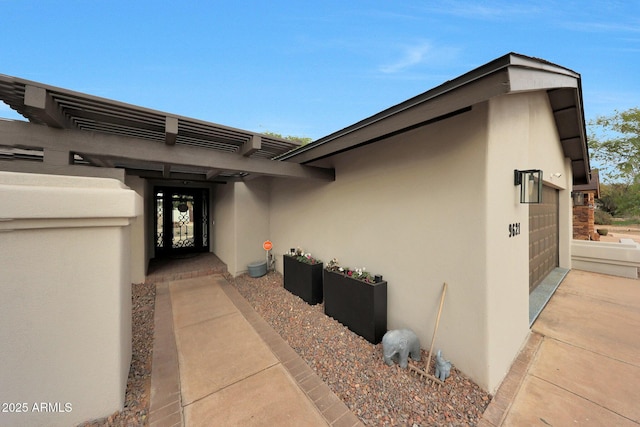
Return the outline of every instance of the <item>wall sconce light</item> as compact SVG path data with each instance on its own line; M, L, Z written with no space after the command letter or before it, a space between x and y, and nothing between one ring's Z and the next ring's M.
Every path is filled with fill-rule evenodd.
M576 206L584 206L585 194L581 192L574 192L573 195L573 205Z
M520 194L520 203L542 203L542 170L514 170L514 185L521 185Z

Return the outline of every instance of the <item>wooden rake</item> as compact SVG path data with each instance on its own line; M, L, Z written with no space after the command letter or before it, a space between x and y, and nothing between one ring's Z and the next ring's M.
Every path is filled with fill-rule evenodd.
M434 331L431 342L427 363L425 370L418 369L410 364L408 366L410 371L423 378L429 380L433 381L440 385L444 385L444 382L434 376L429 374L429 371L432 354L438 329L443 306L447 288L447 283L445 282L443 286L441 298L436 321Z

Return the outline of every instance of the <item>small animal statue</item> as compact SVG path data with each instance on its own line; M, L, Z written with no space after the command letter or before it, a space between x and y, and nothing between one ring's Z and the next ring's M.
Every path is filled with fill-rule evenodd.
M393 359L398 359L399 365L403 368L407 368L409 355L415 361L420 361L420 344L417 335L412 331L408 329L400 329L387 331L382 339L383 351L383 358L385 363L390 366L393 364Z
M436 355L435 372L435 376L439 379L444 382L446 378L450 376L451 363L443 358L441 354L441 350L438 350Z

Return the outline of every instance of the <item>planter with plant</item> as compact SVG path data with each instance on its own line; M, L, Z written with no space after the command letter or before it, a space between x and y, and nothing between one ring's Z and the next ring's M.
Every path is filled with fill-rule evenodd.
M311 305L317 304L323 302L323 263L319 260L313 257L310 253L306 253L298 247L283 255L284 284L284 288L296 295Z
M379 343L387 330L387 282L382 280L382 276L369 274L364 268L354 269L339 266L337 260L333 258L324 270L324 313L346 326L352 331L374 344Z

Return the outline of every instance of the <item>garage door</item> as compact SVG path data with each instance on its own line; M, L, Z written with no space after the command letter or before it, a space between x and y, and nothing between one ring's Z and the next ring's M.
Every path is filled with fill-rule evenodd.
M558 237L558 191L550 187L543 186L543 194L542 203L529 205L529 290L530 292L559 264Z

